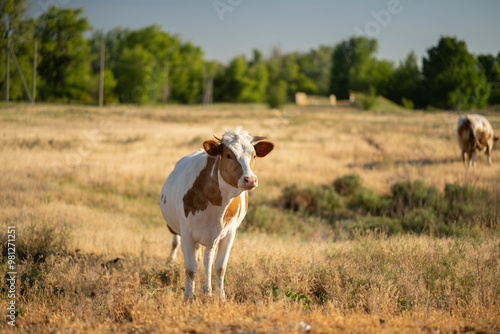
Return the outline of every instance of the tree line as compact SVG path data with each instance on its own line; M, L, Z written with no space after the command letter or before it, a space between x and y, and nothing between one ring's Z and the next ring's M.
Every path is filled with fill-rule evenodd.
M36 37L38 42L36 91L37 101L58 102L98 103L101 45L105 45L104 103L160 104L164 102L186 104L201 103L208 82L212 82L213 102L263 103L278 106L292 99L297 91L318 95L336 94L337 99L347 99L352 91L381 95L408 108L472 109L500 103L500 52L495 56L490 54L474 55L469 52L465 42L454 37L442 36L437 45L430 47L419 66L419 60L413 51L399 64L376 57L378 46L377 39L358 36L351 37L333 46L323 45L305 52L282 52L276 47L267 57L255 48L251 57L236 56L227 64L205 60L202 48L164 31L157 25L134 30L119 27L107 32L92 29L82 9L65 9L52 6L38 18L26 17L26 0L3 0L0 5L0 96L5 96L6 86L6 54L8 39L30 88L33 59L33 44ZM27 100L24 89L15 67L10 66L10 100Z

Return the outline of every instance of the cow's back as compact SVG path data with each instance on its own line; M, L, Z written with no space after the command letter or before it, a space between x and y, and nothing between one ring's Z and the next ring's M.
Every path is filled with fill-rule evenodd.
M471 126L476 136L489 136L489 135L493 136L493 130L491 125L487 119L484 116L476 114L472 114L467 116L467 117L471 124Z
M173 230L174 233L180 234L180 222L185 219L184 211L183 198L186 193L193 185L197 177L205 166L208 157L204 150L201 149L189 155L184 157L177 162L174 169L168 177L163 186L161 191L160 204L162 214L169 228Z

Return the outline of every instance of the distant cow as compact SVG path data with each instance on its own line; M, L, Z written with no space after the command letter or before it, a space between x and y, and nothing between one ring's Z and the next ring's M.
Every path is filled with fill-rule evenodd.
M467 152L468 160L467 165L471 166L471 159L473 167L476 162L476 150L482 152L486 147L486 153L488 156L488 162L491 166L491 153L494 141L498 141L499 137L494 135L493 129L488 121L484 116L475 114L464 116L459 118L457 125L457 137L459 145L461 149L462 159L465 165L465 155Z
M258 186L258 180L253 171L255 157L263 157L273 150L274 144L263 140L267 137L253 137L239 128L234 130L226 130L221 139L214 135L216 140L208 140L203 143L203 148L177 161L174 169L165 182L161 191L160 207L168 228L174 235L171 257L175 256L179 243L179 234L185 263L186 283L184 299L192 298L194 291L194 282L197 266L195 251L197 243L205 246L204 259L205 274L203 291L211 296L211 275L212 265L215 255L216 291L220 297L224 299L224 277L229 255L237 228L245 216L248 205L248 191Z

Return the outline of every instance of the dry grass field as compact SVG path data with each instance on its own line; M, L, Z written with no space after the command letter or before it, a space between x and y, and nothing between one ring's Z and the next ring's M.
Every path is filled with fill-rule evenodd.
M209 108L177 106L166 108L107 107L9 104L0 106L0 234L4 253L0 267L2 286L0 290L0 332L41 333L478 333L500 333L500 206L500 144L493 150L493 165L488 167L485 155L480 154L476 168L464 169L454 133L458 114L449 112L364 112L347 108L309 108L287 107L283 112L256 105L216 105ZM261 208L260 229L256 224L257 210L244 222L233 246L226 275L226 302L206 298L198 288L196 301L186 304L183 300L184 274L182 259L166 264L171 238L159 210L159 193L163 183L178 159L202 147L203 141L239 124L253 135L267 136L277 146L269 156L256 162L255 170L261 185L250 193L250 207ZM374 196L390 196L394 183L419 180L441 193L448 183L484 190L489 202L482 217L465 203L463 210L470 213L457 232L447 236L434 233L390 233L382 228L356 228L347 233L341 225L374 218L362 210L336 217L335 209L329 219L284 208L281 204L286 186L321 187L352 172L360 176L364 188L372 190ZM9 326L6 248L7 226L16 226L16 328ZM500 112L485 111L494 128L500 133ZM436 227L444 217L436 215L429 219ZM201 288L202 268L200 264L196 286ZM416 212L424 216L427 209L418 207Z

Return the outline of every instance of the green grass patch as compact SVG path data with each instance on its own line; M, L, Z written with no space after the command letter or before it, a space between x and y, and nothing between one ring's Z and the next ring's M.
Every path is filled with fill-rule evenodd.
M458 236L477 235L477 228L485 227L497 232L500 220L500 199L489 191L455 183L446 185L443 192L421 180L409 181L398 181L391 186L391 194L379 195L372 190L362 186L362 182L357 174L349 174L338 178L330 185L306 186L291 185L283 188L281 199L272 206L265 209L259 208L250 215L251 224L257 226L259 231L277 233L285 233L290 229L307 226L313 221L333 228L341 235L353 236L353 230L378 230L390 235L404 233L426 234L436 236ZM273 214L263 215L260 210L267 210ZM287 228L280 230L280 225Z

